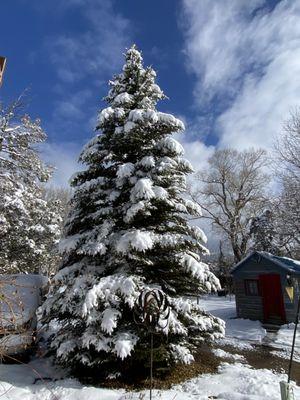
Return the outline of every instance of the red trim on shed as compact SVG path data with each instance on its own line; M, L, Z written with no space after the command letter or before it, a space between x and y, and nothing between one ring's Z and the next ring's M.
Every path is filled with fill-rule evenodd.
M270 320L279 318L282 322L286 322L286 318L282 291L280 275L278 274L264 274L259 276L260 286L263 303L264 319L266 323Z

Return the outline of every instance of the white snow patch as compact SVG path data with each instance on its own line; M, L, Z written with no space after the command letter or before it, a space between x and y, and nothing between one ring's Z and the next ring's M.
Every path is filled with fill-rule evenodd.
M225 351L221 349L212 349L213 354L220 358L225 358L235 360L244 360L244 357L241 355L237 354L233 354Z
M153 156L146 156L142 158L137 164L140 166L142 166L146 168L150 168L155 167L155 161Z
M133 101L133 96L129 94L126 92L122 93L121 93L114 98L113 103L113 104L118 106L119 105L125 105L129 104L130 105Z
M114 112L113 108L109 107L108 107L104 109L99 113L98 120L99 124L103 124L109 119L113 116Z
M236 318L236 309L234 296L231 297L231 301L228 297L206 296L202 296L199 303L203 309L224 320L226 324L225 338L220 340L222 343L231 345L240 348L251 349L252 347L249 342L254 343L261 343L266 334L266 330L261 325L260 321L255 321Z
M141 252L143 252L153 247L154 241L153 243L152 233L146 231L137 230L128 232L121 236L116 245L116 251L124 254L129 253L131 249Z
M148 178L142 178L137 181L135 185L132 189L130 199L131 197L131 201L140 200L148 200L156 196L153 190L153 181Z
M279 382L283 380L287 380L286 374L278 374L266 369L260 369L256 370L247 365L239 363L233 364L224 363L219 368L219 374L208 374L200 376L185 383L174 387L175 390L181 390L192 395L199 400L207 400L209 396L222 400L280 400L280 393ZM300 394L300 388L295 386L294 393L297 399Z
M146 202L140 201L138 203L134 204L126 211L126 216L125 214L124 220L125 222L129 222L134 218L137 213L144 210L146 206L145 203Z
M134 165L131 163L127 163L120 165L117 172L117 177L120 178L125 178L131 176L134 170Z
M124 125L124 132L126 133L128 133L137 126L136 125L135 123L131 121L127 121Z
M107 334L111 334L116 327L118 318L121 316L121 312L118 310L108 307L103 311L102 316L101 327L103 331L109 333Z
M167 137L158 142L157 147L162 150L165 150L167 154L170 151L175 154L180 155L184 154L184 149L180 143L176 140L171 137Z
M289 323L291 324L282 325L272 341L270 343L273 347L278 348L282 354L277 354L286 358L290 358L291 348L292 344L295 325L294 323ZM300 363L300 345L299 341L300 335L300 327L298 324L296 335L294 354L294 359Z
M83 305L82 312L83 316L87 316L93 308L98 307L98 297L102 300L110 301L115 304L116 303L117 295L123 297L128 305L132 308L135 300L138 295L138 290L137 283L139 283L139 278L132 276L128 277L123 275L117 274L110 276L104 277L88 291Z
M194 357L186 347L179 345L171 344L170 347L175 360L176 360L185 364L189 364L193 362L194 361Z
M164 200L168 198L169 196L167 190L162 187L158 186L153 186L153 191L155 195L156 198L159 199Z
M55 368L51 365L49 360L41 359L26 364L14 365L0 364L0 383L3 400L33 400L42 399L87 400L93 399L110 400L137 400L149 397L149 391L127 392L122 389L106 389L90 386L83 386L75 379L66 378L61 370ZM229 364L225 363L220 366L218 374L205 374L179 385L174 386L171 390L153 390L153 399L166 400L207 400L210 396L222 400L280 400L279 382L288 378L285 374L278 374L266 369L255 370L244 364ZM300 388L295 385L294 390L295 399L300 397ZM52 383L45 383L41 378L53 379Z
M185 129L182 121L176 118L172 115L161 112L156 111L152 109L135 109L130 111L128 118L128 121L136 122L140 122L147 123L168 125L174 131L182 131Z
M131 353L139 338L135 335L126 333L120 333L115 340L115 348L118 358L119 356L122 360L129 356Z
M71 236L65 237L67 238L62 238L59 243L59 251L61 254L66 253L68 253L73 250L76 249L79 242L82 238L82 234L79 233Z

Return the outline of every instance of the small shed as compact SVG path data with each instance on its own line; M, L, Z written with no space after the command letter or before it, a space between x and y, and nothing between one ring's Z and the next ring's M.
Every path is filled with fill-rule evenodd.
M255 251L243 259L233 268L232 273L236 299L236 309L238 318L244 318L263 321L264 323L277 324L282 324L294 321L296 312L299 295L300 275L300 262L289 258L276 256L266 252L261 252Z

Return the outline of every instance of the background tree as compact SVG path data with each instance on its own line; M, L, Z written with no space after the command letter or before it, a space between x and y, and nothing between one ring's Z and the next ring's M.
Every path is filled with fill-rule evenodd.
M253 216L262 211L266 202L265 193L265 189L268 183L267 176L264 171L266 163L266 154L264 150L246 150L241 152L232 149L216 150L208 161L209 165L206 171L200 172L196 175L199 185L195 187L191 192L192 199L199 204L204 211L203 217L211 220L213 226L230 244L235 262L239 262L245 255L248 249L250 234L250 222Z
M252 250L261 251L265 251L271 253L275 255L279 255L280 251L278 247L279 244L277 240L278 232L275 227L273 214L271 210L266 209L259 215L251 220L250 233L253 239Z
M21 98L7 108L1 107L0 122L0 273L33 272L41 272L46 273L50 269L55 258L55 247L60 235L60 218L55 205L43 199L41 185L49 179L51 170L41 160L35 146L45 140L46 136L41 127L39 120L33 121L26 115L20 116L22 109Z
M70 189L68 188L50 185L48 185L43 187L43 198L49 203L53 203L57 205L57 211L60 216L60 225L62 231L64 224L65 220L70 210L70 202L72 193Z
M149 338L147 330L134 323L132 308L137 297L144 288L160 288L167 296L171 310L168 325L155 339L155 364L166 367L175 362L190 363L193 359L192 352L201 341L219 337L223 332L223 326L221 321L203 311L193 302L183 297L186 293L199 294L218 288L218 281L198 255L206 251L203 243L205 236L200 229L189 225L187 220L190 214L199 215L199 206L184 197L187 174L192 171L190 164L182 158L183 148L170 135L184 128L182 122L171 115L156 111L156 103L165 97L155 80L156 75L152 68L143 68L141 55L134 46L126 52L126 62L121 73L110 83L111 89L106 99L108 106L100 112L97 129L102 131L86 145L79 159L88 167L73 178L74 193L71 202L71 210L65 225L65 236L60 245L64 258L63 264L55 279L57 284L44 306L44 322L58 321L58 328L51 344L58 362L69 367L76 372L105 377L113 373L121 373L124 377L144 372L148 359Z
M287 180L291 181L300 185L300 109L296 109L295 111L291 113L290 118L284 125L284 132L279 138L275 146L277 157L279 164L277 162L277 172L280 172L282 177Z
M231 270L234 263L233 257L231 255L230 250L225 245L223 240L219 240L218 249L211 252L209 256L207 257L207 261L209 265L212 272L217 276L220 281L221 287L229 293L233 293L233 285L231 273Z
M283 134L277 142L275 148L277 157L274 164L276 177L280 179L281 187L281 192L277 200L276 209L276 217L281 238L281 245L287 255L296 259L300 259L300 179L300 112L297 108L291 115L289 120L285 123Z

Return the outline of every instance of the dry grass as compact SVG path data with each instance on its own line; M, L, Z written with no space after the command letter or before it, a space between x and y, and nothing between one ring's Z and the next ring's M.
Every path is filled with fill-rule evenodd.
M195 362L189 365L179 364L175 366L167 373L160 377L154 376L154 380L153 385L155 389L169 389L173 386L200 375L208 373L216 373L221 360L212 353L210 348L206 346L201 346L195 356ZM150 388L150 379L142 379L133 383L129 382L134 379L129 378L128 381L121 381L117 379L101 382L101 387L116 389L123 388L129 391L132 391Z

